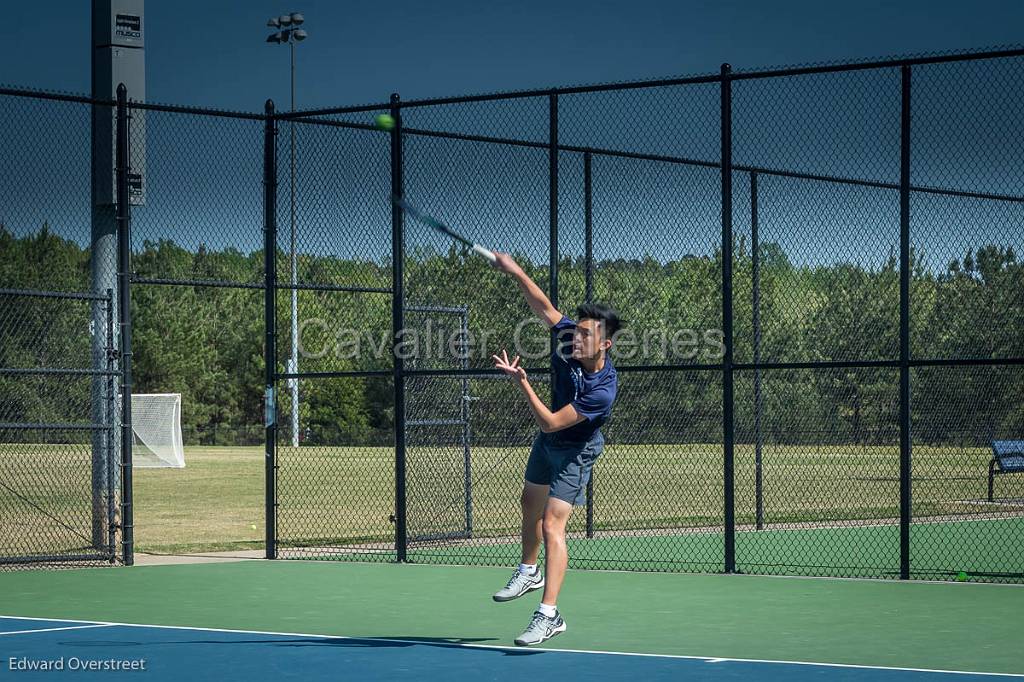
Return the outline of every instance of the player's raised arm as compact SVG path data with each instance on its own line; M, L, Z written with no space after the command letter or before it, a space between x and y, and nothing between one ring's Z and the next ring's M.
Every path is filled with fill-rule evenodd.
M530 308L549 328L561 321L562 315L552 304L544 292L523 270L508 253L495 252L496 259L493 264L495 268L510 275L517 282L525 297Z

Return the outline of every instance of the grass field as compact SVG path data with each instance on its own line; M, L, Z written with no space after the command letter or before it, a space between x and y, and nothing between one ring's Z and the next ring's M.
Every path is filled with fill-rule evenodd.
M652 560L668 551L697 568L716 564L721 540L705 533L704 539L656 541L651 538L679 536L678 529L714 530L723 524L721 445L618 445L610 444L595 469L594 525L598 535L631 545L638 559ZM830 446L765 446L763 458L764 520L768 529L828 526L830 534L808 542L818 554L850 544L859 564L891 566L891 521L898 517L898 450L894 447ZM185 469L136 469L135 474L135 535L137 551L167 553L262 548L264 527L264 455L262 447L187 447ZM283 447L279 449L278 518L281 548L343 544L385 547L393 540L394 480L393 449L384 447ZM47 446L7 445L0 448L0 471L14 472L15 480L0 488L0 508L15 510L3 524L14 532L3 540L7 554L41 532L60 534L62 524L89 533L89 446L68 446L62 457L40 457ZM913 491L915 518L957 520L1024 516L1024 475L997 478L998 505L985 503L988 450L916 446ZM465 530L463 451L459 448L408 448L409 533L413 537ZM471 451L473 536L481 543L505 547L518 531L517 501L526 449L479 447ZM742 528L755 522L754 448L742 444L736 448L736 519ZM795 560L793 552L765 536L746 548L764 569ZM990 535L992 556L1002 557L1005 547L1024 547L1020 525ZM943 541L923 524L917 536L969 547L978 533L963 524ZM849 528L865 523L889 528L881 533L849 535ZM579 509L570 524L570 531L578 536L584 530L585 514ZM421 554L426 560L453 559L462 549L435 557L426 545ZM578 556L592 555L597 563L608 552L593 544ZM499 549L477 549L475 556L485 559ZM832 556L827 562L838 565L849 562Z

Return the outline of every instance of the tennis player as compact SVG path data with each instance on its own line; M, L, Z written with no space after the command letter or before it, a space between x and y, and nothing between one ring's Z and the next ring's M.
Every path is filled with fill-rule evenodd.
M609 355L615 333L620 327L620 320L612 308L599 304L586 304L578 307L575 322L557 311L543 292L508 254L498 253L493 266L516 280L532 311L557 335L551 357L554 374L552 409L548 408L536 395L517 356L510 361L506 351L493 356L497 367L514 380L520 389L540 429L534 441L526 466L521 500L522 520L522 552L520 564L504 588L492 596L495 601L502 602L513 600L531 591L543 588L543 597L527 628L515 640L515 644L525 646L538 644L565 630L566 625L556 606L568 562L565 532L573 507L584 504L586 488L594 462L602 452L604 441L600 428L609 416L617 391L617 376ZM537 563L542 539L545 547L545 571L539 570Z

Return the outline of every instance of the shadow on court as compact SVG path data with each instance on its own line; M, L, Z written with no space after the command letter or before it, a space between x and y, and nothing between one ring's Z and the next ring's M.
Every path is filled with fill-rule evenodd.
M62 646L91 648L143 646L168 646L191 645L203 646L216 645L255 645L291 648L315 647L320 649L329 648L394 648L403 649L416 646L427 646L451 649L474 644L487 644L491 646L474 648L475 651L487 652L505 656L530 656L548 653L542 650L521 649L501 644L497 638L388 636L377 638L301 638L279 638L242 639L226 637L220 638L197 639L196 638L156 641L106 640L84 640L59 642ZM510 648L490 648L504 646Z

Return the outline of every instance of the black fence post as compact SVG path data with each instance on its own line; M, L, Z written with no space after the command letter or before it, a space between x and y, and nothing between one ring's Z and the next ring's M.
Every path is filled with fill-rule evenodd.
M549 299L554 307L558 309L559 303L558 270L559 247L558 216L559 193L558 170L559 153L558 146L558 131L559 127L558 112L558 96L556 92L548 95L549 111L549 137L548 144L549 166L549 289L548 293ZM550 341L552 349L556 348L559 341L559 334L552 330L550 334ZM555 377L552 369L549 379L553 401Z
M593 224L592 201L592 155L589 151L584 156L584 211L585 243L584 275L585 279L585 302L590 303L593 299ZM594 538L594 481L595 473L593 469L586 488L586 538Z
M265 546L267 559L275 559L277 555L276 530L276 515L277 511L276 488L277 398L276 393L277 337L276 302L277 292L277 223L276 219L277 177L277 163L276 146L277 126L274 103L268 99L265 105L264 155L264 227L265 380Z
M558 259L559 255L558 244L558 208L559 202L558 163L559 159L558 140L558 94L550 94L549 99L549 271L550 277L549 298L553 306L558 307Z
M724 528L724 572L735 573L735 519L734 496L734 404L732 292L732 139L731 120L732 116L731 65L723 64L721 68L721 170L722 216L722 316L724 343L723 374Z
M592 202L593 196L592 173L592 155L589 151L584 156L584 191L585 245L585 302L592 302L593 296L593 278L594 274L593 251L593 211Z
M466 537L473 538L472 458L471 445L472 437L470 417L471 383L468 374L470 367L470 357L468 345L470 337L469 324L469 306L462 306L459 313L461 362L459 367L465 373L462 377L460 403L461 410L463 450L464 497Z
M116 214L118 249L118 307L120 346L122 411L121 422L121 447L122 484L121 504L122 558L123 564L129 566L134 564L134 548L132 443L133 439L131 409L132 381L131 309L130 302L130 226L129 171L129 126L126 88L123 83L117 87L116 136Z
M901 76L902 87L901 104L900 205L900 420L900 578L906 580L910 578L910 526L912 513L911 498L911 475L912 459L910 397L910 308L909 304L910 288L910 194L911 130L911 66L903 66Z
M392 309L394 406L395 416L395 539L397 562L405 562L407 558L406 439L404 380L404 361L399 351L404 329L404 242L403 211L392 202ZM392 93L390 100L390 114L395 122L391 132L391 190L394 197L402 197L404 192L402 126L399 93Z
M103 423L107 430L105 453L106 462L108 551L110 564L116 563L117 553L116 538L118 527L118 513L117 509L114 471L116 464L115 446L116 434L115 417L117 409L115 384L118 358L114 332L115 301L113 289L107 288L104 302L106 317L106 369L108 373L105 388L105 417Z
M751 228L752 293L753 359L754 366L754 424L755 446L755 528L762 531L764 520L763 479L763 438L761 421L763 405L762 397L761 370L757 366L761 362L760 287L759 224L758 207L758 177L756 172L752 172L750 176Z

